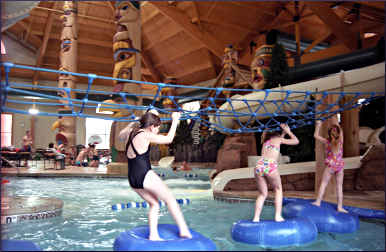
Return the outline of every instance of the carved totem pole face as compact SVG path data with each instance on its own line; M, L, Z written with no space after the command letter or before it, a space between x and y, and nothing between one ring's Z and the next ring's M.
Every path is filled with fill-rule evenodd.
M63 7L64 14L60 17L62 21L63 29L61 35L60 67L58 70L68 72L76 72L77 68L77 31L76 22L77 4L70 1L65 1ZM58 87L63 88L75 88L76 77L68 74L64 74L60 73L59 76L59 80ZM58 91L58 95L64 98L75 98L75 93L70 91L70 95L63 91ZM69 101L61 100L63 104L67 105Z
M117 33L114 35L113 42L114 59L115 63L113 73L114 78L133 79L132 70L136 63L136 53L139 53L139 50L133 47L132 41L130 38L130 33L128 27L129 23L133 22L137 20L139 16L139 10L129 1L120 1L117 5L116 10L115 17L117 25ZM114 81L115 87L113 92L119 92L123 90L123 82L118 81Z
M171 87L164 87L161 91L161 95L164 96L176 96L176 93L175 88ZM171 109L176 107L175 103L170 99L168 98L163 98L162 103L163 107L166 108ZM168 77L164 82L168 84L176 84L177 82L177 80L176 79L172 77ZM174 97L174 100L177 104L177 101Z
M251 64L252 85L254 89L263 89L266 81L267 75L270 70L270 64L272 56L272 50L273 46L271 45L264 45L256 49L254 57Z
M72 39L76 39L77 37L77 29L75 19L76 10L74 7L73 3L69 1L65 1L63 8L65 14L60 17L63 23L63 30L61 38L61 46L62 52L66 52L70 50L72 43Z
M238 53L232 46L228 46L224 51L225 54L224 54L222 63L224 68L224 85L222 85L226 87L228 86L232 86L233 83L234 85L235 79L235 71L232 69L231 64L238 64Z

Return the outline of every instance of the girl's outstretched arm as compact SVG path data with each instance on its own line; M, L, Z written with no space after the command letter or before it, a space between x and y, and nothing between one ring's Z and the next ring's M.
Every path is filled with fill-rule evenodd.
M283 130L284 132L290 136L290 139L285 139L283 135L281 142L283 143L281 144L291 145L295 145L299 144L299 140L298 139L292 132L287 124L281 124L280 126Z
M173 112L172 115L172 123L169 131L167 135L163 135L151 133L146 133L146 137L150 143L163 144L169 144L173 141L176 131L176 130L181 114L180 112Z
M321 124L322 124L320 120L316 120L316 122L314 136L315 139L320 141L321 142L325 144L328 142L327 139L323 138L325 137L320 136L320 130Z

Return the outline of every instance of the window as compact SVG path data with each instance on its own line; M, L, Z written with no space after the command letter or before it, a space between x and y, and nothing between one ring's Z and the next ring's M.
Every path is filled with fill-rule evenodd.
M95 138L93 137L97 136L101 137L102 142L96 145L96 149L109 149L110 147L110 134L111 126L113 121L93 118L86 118L86 145L88 145L90 137Z
M7 147L12 145L12 114L1 114L1 147Z

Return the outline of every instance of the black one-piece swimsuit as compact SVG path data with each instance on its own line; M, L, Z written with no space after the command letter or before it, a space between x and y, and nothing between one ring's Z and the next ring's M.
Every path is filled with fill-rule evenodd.
M131 138L132 131L130 134L129 139L126 145L126 156L128 160L128 177L129 183L132 188L139 189L143 189L143 183L146 175L149 170L151 170L151 166L149 154L150 152L150 147L148 147L148 149L145 153L141 154L138 154L132 142L135 137L140 133L144 131L139 131ZM130 145L132 145L133 150L136 155L136 157L131 159L127 157L127 151Z

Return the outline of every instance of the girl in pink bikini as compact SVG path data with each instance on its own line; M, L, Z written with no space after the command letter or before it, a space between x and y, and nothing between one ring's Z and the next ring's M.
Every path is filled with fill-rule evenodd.
M320 206L325 190L327 186L332 175L335 175L336 179L337 200L338 202L337 211L347 213L347 211L343 207L343 179L344 175L343 144L343 132L338 124L333 124L328 130L328 139L323 138L319 134L321 124L321 120L317 120L314 135L315 139L325 144L326 150L326 156L325 163L326 167L324 171L318 194L316 201L311 204L318 206Z
M272 185L275 192L275 221L284 221L284 220L281 214L282 206L282 186L279 172L277 168L278 166L278 159L280 155L280 144L297 145L299 142L298 138L294 135L286 124L281 124L280 126L283 130L282 135L278 132L264 132L262 136L262 144L263 142L261 158L258 161L254 173L256 180L259 194L256 200L255 210L253 222L260 222L260 216L264 202L268 194L268 188L267 181ZM283 138L287 134L289 135L290 139Z

